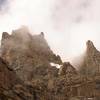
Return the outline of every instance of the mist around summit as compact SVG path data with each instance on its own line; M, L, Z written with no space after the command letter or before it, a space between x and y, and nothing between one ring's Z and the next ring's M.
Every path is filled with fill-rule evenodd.
M31 1L25 0L0 0L0 20L1 24L0 24L2 28L0 28L0 33L6 31L10 33L13 29L17 29L24 25L28 26L32 34L38 34L43 31L45 33L45 37L53 51L58 54L61 55L62 58L65 62L67 60L73 62L76 58L84 53L86 49L86 45L85 44L87 40L91 40L100 51L99 37L100 29L99 31L100 22L100 18L99 5L100 1L98 0L52 0L42 0L44 1L38 0L29 0ZM0 38L1 36L3 34L0 34Z
M39 34L32 35L28 29L28 28L24 26L20 28L12 31L12 33L4 32L3 31L2 36L0 50L0 99L3 100L9 100L7 99L16 100L76 100L81 100L86 98L87 100L91 98L91 100L99 100L100 98L100 87L99 89L100 83L99 85L100 77L100 51L96 49L96 48L92 41L88 40L86 43L86 49L83 56L80 58L82 59L78 58L75 60L78 62L77 65L72 66L74 65L72 63L68 61L64 62L60 55L56 54L51 48L48 43L45 37L45 33L43 31Z
M0 0L0 100L100 100L100 38L99 40L100 34L100 1L98 0Z

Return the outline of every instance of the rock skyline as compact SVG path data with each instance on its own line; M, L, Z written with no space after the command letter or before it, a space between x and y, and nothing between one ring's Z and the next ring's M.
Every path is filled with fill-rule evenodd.
M96 77L100 75L100 53L93 44L93 42L89 40L88 40L86 44L87 46L84 58L78 70L73 66L72 66L70 62L63 62L60 56L54 53L49 46L45 38L45 34L42 32L38 35L31 35L29 31L27 29L21 28L20 29L14 30L13 30L11 35L10 36L7 32L3 32L2 37L1 44L1 48L0 67L0 100L52 100L80 100L82 99L78 97L90 98L94 98L93 97L97 98L94 100L99 100L100 98L100 89L99 87L96 89L97 86L99 86L100 78ZM96 91L95 95L94 96L94 91ZM87 89L87 91L84 90Z

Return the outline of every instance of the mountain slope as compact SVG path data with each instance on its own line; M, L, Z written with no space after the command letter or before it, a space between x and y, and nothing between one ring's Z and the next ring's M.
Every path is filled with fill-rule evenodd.
M58 100L63 100L68 98L70 92L68 87L67 86L73 78L77 76L77 70L68 62L63 63L59 55L54 54L53 52L48 45L47 41L45 39L43 31L42 33L38 35L31 35L27 29L26 28L22 28L17 30L12 31L12 33L10 36L7 32L3 32L2 36L1 47L1 56L3 60L7 62L7 68L13 72L13 73L17 73L15 75L11 75L11 76L7 75L9 80L10 77L13 76L13 77L12 81L16 76L20 78L22 82L23 83L18 83L11 87L13 88L6 90L3 89L4 92L5 90L7 94L2 93L2 98L4 99L10 97L11 100ZM6 83L10 85L11 85L7 79ZM1 83L0 85L1 87Z
M12 87L13 85L17 84L18 80L18 79L15 73L10 69L9 68L8 66L2 58L0 58L0 87L7 89Z
M23 80L25 81L30 80L37 75L33 74L39 70L40 77L48 74L48 70L52 70L50 63L53 62L53 63L62 64L62 62L60 56L54 54L53 52L48 45L46 40L45 39L44 34L42 31L40 35L31 35L28 30L25 29L27 28L20 28L20 29L12 31L12 34L10 35L6 32L5 31L2 35L1 48L1 57L9 64L9 68L15 71L18 76ZM53 68L54 69L58 70L57 69L57 68Z
M87 49L86 50L84 59L80 67L81 73L83 74L92 75L100 73L100 53L95 47L92 41L88 40L90 41L87 41L86 46L87 44Z

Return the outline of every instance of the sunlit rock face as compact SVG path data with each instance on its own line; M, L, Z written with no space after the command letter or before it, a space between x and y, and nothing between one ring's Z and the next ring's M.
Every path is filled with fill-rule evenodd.
M46 74L48 74L48 67L51 71L50 66L50 62L55 62L53 63L61 64L62 62L60 56L56 55L58 56L55 55L48 45L47 41L45 39L44 34L42 31L41 34L32 36L26 27L16 30L12 31L12 34L10 35L6 32L5 31L2 35L1 48L1 57L9 64L9 68L15 71L18 76L23 80L29 80L34 76L33 71L34 73L36 69L36 71L39 70L41 76L41 73ZM46 71L43 73L44 68ZM41 70L41 72L39 68L43 68Z
M83 74L90 75L94 75L100 73L100 53L95 47L92 41L88 40L86 44L87 46L86 52L84 58L84 59L80 67L81 73Z

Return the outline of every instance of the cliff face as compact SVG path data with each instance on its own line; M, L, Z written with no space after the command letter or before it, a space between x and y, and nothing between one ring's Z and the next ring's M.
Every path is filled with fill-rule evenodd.
M87 47L84 59L80 67L81 73L83 74L90 75L94 75L100 73L100 53L95 47L92 41L88 40L90 41L86 41L88 42L86 43Z
M12 100L57 100L60 98L62 100L67 98L68 93L65 94L65 88L67 92L67 88L66 83L75 75L77 75L77 72L75 68L69 63L63 63L59 55L55 55L48 45L46 40L45 39L44 34L42 31L40 35L31 35L28 30L22 28L17 30L12 31L12 33L10 36L7 32L3 32L2 36L1 45L1 56L3 60L4 61L8 63L6 65L2 65L1 63L2 72L1 76L0 85L2 87L9 86L9 84L12 88L9 87L8 90L3 89L4 93L0 90L1 95L0 99L6 99L10 98ZM19 83L15 84L16 80L16 79L16 77L21 78L16 81ZM60 70L59 68L58 70L57 66L61 66ZM63 87L63 91L62 89L59 89ZM12 86L12 82L14 85ZM21 84L20 82L21 80ZM6 91L6 95L5 93Z
M60 77L61 76L65 75L68 76L72 75L73 76L78 74L76 70L70 63L71 62L67 62L63 63L64 64L60 67L59 72Z
M7 34L9 33L4 32L2 36L1 47L1 57L9 64L9 68L15 71L18 76L22 79L27 81L28 80L33 79L31 78L36 76L32 73L39 70L39 73L44 74L48 74L48 68L49 69L51 70L52 68L50 69L50 62L53 62L58 64L62 64L62 62L60 56L56 55L58 56L55 55L48 45L46 40L45 39L44 34L42 31L40 35L35 35L33 36L29 33L30 32L22 28L14 31L13 31L11 35ZM47 70L47 71L43 71L44 69ZM40 72L39 68L40 69L42 70Z
M28 30L27 28L22 28L17 30L12 31L12 33L10 36L7 32L3 32L2 36L1 45L1 54L0 63L0 100L9 100L7 99L14 100L70 100L70 97L75 96L86 96L84 95L85 91L87 97L87 93L93 95L90 93L92 88L93 90L96 86L94 84L94 78L92 81L92 77L86 77L82 75L95 75L99 73L99 69L100 65L99 66L100 58L100 52L96 49L91 41L87 41L87 48L84 59L80 67L80 71L79 72L69 63L71 62L65 62L63 63L59 55L55 55L48 45L47 41L45 39L44 33L42 32L38 35L31 35ZM91 84L93 80L93 85L87 84L88 83L87 81L91 82ZM85 89L87 88L87 92ZM75 99L76 98L72 99L75 100ZM79 92L81 93L76 93Z
M8 66L2 58L0 58L0 87L7 89L12 87L13 85L17 84L18 80L19 81L15 73L10 69L9 68Z

